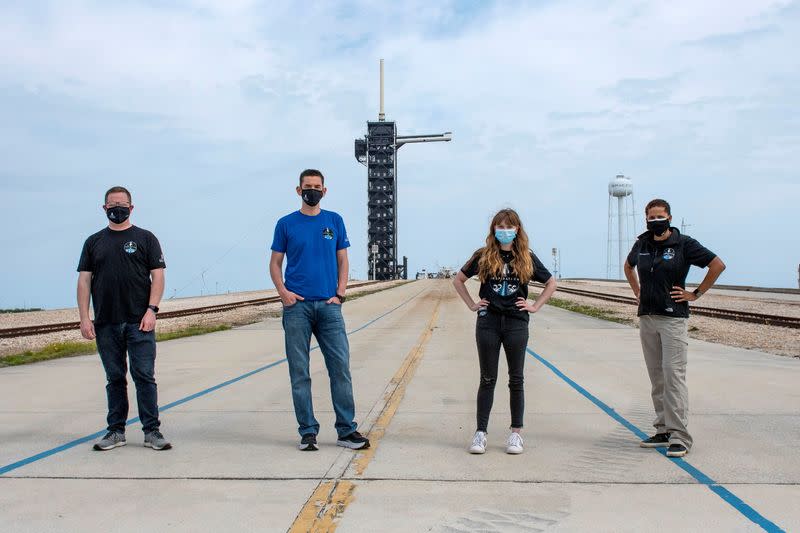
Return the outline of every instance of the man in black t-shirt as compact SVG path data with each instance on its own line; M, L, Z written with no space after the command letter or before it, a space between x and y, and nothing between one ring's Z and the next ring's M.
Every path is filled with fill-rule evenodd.
M107 376L108 423L107 434L93 446L95 450L109 450L126 444L125 431L128 408L126 351L130 362L131 375L136 386L138 410L145 436L144 445L156 450L164 450L172 448L159 430L157 387L154 375L156 350L155 333L156 316L164 288L164 274L165 264L159 241L151 232L132 225L128 218L133 210L130 192L122 187L113 187L106 192L103 208L109 221L109 226L89 237L84 244L78 267L79 276L77 292L81 334L87 339L96 339L98 351ZM94 321L90 319L89 308L90 298L94 308Z
M651 394L656 414L655 435L641 442L642 447L668 447L667 456L681 457L687 454L693 442L688 430L688 389L686 383L689 301L694 301L711 288L725 267L724 263L712 252L690 237L683 235L670 224L672 218L669 204L660 198L648 203L645 210L648 231L639 236L630 253L624 267L626 277L639 302L638 311L641 343L651 384ZM685 289L686 277L692 265L709 270L699 287L691 292Z

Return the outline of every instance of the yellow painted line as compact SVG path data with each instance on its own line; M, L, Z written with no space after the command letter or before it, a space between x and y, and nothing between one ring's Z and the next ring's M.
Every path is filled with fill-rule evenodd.
M408 354L388 385L384 400L384 406L378 418L368 433L371 445L369 449L361 451L353 463L357 477L361 476L374 456L378 444L384 435L404 396L407 387L423 355L425 346L431 337L438 318L441 299L439 299L429 320L418 341ZM287 533L318 533L335 531L339 518L354 498L355 484L348 480L331 480L320 483L297 516Z
M352 500L355 486L352 482L344 480L327 481L320 484L306 503L289 529L289 533L313 533L334 532L338 524L338 519Z
M359 452L359 456L353 461L356 476L361 476L376 453L377 446L383 437L395 414L405 394L407 387L413 376L423 356L425 346L431 337L438 318L441 300L437 300L433 313L418 341L406 357L403 363L389 383L395 387L386 393L384 408L368 434L371 445L369 449Z

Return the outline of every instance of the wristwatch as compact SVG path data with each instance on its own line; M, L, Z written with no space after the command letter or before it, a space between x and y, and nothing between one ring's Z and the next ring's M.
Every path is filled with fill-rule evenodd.
M340 301L340 303L344 303L346 299L346 297L337 293L336 296Z
M159 307L154 305L148 305L148 308L154 312L156 315L159 311Z
M697 299L703 295L703 292L698 289L700 288L696 288L693 292L693 293Z

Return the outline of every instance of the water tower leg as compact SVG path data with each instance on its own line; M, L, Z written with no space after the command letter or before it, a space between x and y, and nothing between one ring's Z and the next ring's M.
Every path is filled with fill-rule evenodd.
M608 218L607 241L607 264L606 275L607 279L612 279L613 261L613 238L612 234L613 226L613 200L611 195L609 195L608 206Z
M618 237L619 235L618 244L619 252L618 275L618 279L624 279L623 270L623 266L625 258L624 239L625 232L624 231L624 197L620 196L618 199Z

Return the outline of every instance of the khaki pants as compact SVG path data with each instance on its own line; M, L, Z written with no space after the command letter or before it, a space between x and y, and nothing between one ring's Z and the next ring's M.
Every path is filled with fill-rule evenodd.
M688 432L688 390L686 382L688 335L687 331L688 319L654 315L645 315L640 317L640 335L644 356L652 387L651 394L656 414L654 425L658 434L670 433L669 444L683 444L689 450L692 445L692 438Z

